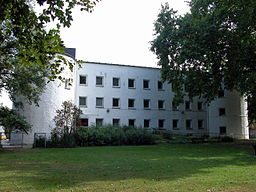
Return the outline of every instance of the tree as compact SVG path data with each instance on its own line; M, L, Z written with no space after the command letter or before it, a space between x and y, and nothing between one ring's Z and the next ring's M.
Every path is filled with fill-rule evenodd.
M230 0L191 0L189 4L191 12L181 16L177 15L177 12L169 8L169 4L165 4L162 8L155 23L155 37L151 44L151 49L157 56L159 60L158 64L162 67L162 79L175 84L175 90L178 96L182 98L184 87L190 98L194 96L200 96L206 98L208 102L212 101L217 96L219 89L236 90L247 97L250 104L249 108L249 114L251 119L256 119L256 110L255 106L256 102L256 40L256 1L252 0L238 0L234 1Z
M70 27L72 20L72 11L74 7L79 6L81 10L84 10L90 12L98 0L75 0L71 1L67 0L11 0L0 0L0 77L0 91L5 88L11 96L11 98L15 103L15 96L20 95L24 96L30 102L38 103L38 98L48 80L62 79L61 72L63 71L62 62L69 66L71 71L73 68L73 63L68 61L62 56L56 54L64 52L64 46L60 36L60 27ZM35 13L33 9L33 3L43 7L42 13ZM46 24L52 22L53 20L56 25L55 28L48 30L45 29Z
M55 132L58 136L69 135L75 132L80 123L80 118L79 118L82 113L82 111L75 105L70 101L64 101L62 104L61 109L56 110L56 116L54 117L54 121L56 126L53 131L54 134Z
M11 131L14 130L18 130L22 131L26 133L30 130L31 126L29 123L27 123L24 117L18 114L13 110L6 107L0 107L0 125L4 126L5 132L8 135L10 135Z

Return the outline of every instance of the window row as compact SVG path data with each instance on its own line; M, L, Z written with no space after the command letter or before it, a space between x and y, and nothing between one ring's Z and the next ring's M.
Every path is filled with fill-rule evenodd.
M112 80L112 87L116 88L120 88L121 87L120 78L118 77L113 77ZM99 87L104 87L104 77L102 76L96 76L96 86ZM131 78L129 78L127 84L128 84L128 88L135 89L136 87L136 80ZM79 84L82 85L86 85L88 84L87 80L87 76L85 75L80 75L79 78ZM144 79L142 83L143 89L150 90L151 86L150 84L150 80L148 80ZM157 84L157 89L160 90L164 90L164 85L162 81L158 81Z
M96 97L96 107L101 108L105 107L104 106L104 98L102 97ZM82 107L87 107L87 97L81 97L80 95L79 100L79 106ZM120 98L112 98L112 107L115 108L120 108ZM144 109L150 109L151 100L149 99L144 99L143 101L143 105ZM135 99L131 98L129 99L128 100L128 108L133 109L135 109ZM158 100L157 105L158 105L158 109L165 109L165 100ZM191 103L189 102L185 102L185 110L192 110ZM203 110L203 102L198 102L197 105L197 110ZM173 102L172 107L173 110L178 110L179 108ZM223 112L223 108L220 108L220 113L226 113L225 112L225 111Z
M173 130L178 130L182 127L180 124L180 120L176 119L174 119L173 118L172 123ZM192 121L193 120L189 119L185 121L185 126L187 130L192 130L193 128ZM197 120L197 128L200 129L205 129L204 120ZM149 119L144 119L143 126L145 128L150 128L151 126L151 120ZM119 126L121 125L120 120L119 118L113 118L112 121L112 125L115 126ZM165 126L165 119L159 119L158 122L158 128L164 128ZM104 119L102 118L96 118L96 122L95 122L97 126L102 126L104 123ZM136 120L137 119L128 119L127 125L130 126L135 126ZM88 126L88 119L81 119L81 122L83 126Z
M104 106L104 98L102 97L96 97L96 107L99 108L103 108ZM79 97L79 106L82 107L87 107L87 97ZM112 98L112 107L115 108L120 108L120 98ZM127 104L129 109L135 109L135 99L131 99L133 98L129 99ZM143 102L144 109L150 109L150 100L148 99L144 99ZM163 100L158 100L158 109L165 109L165 101Z

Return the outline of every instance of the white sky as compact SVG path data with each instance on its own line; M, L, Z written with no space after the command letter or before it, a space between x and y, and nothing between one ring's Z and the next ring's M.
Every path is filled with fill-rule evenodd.
M149 42L153 40L153 22L157 19L157 15L160 11L161 5L168 1L171 7L178 11L179 14L183 14L189 10L187 4L182 0L103 0L97 4L92 13L81 12L77 10L74 14L74 20L71 27L63 29L62 28L61 35L66 47L76 48L77 59L87 61L102 62L120 64L144 66L156 67L157 60L155 55L149 50L150 46Z

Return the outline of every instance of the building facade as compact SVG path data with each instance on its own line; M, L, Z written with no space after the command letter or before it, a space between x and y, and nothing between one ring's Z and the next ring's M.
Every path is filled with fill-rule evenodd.
M84 126L109 124L114 125L125 125L134 126L151 130L161 130L176 134L201 136L203 135L216 136L227 135L236 138L249 139L249 134L247 112L247 105L244 98L240 96L237 92L220 91L218 98L207 105L203 99L196 97L191 100L185 97L183 103L178 106L174 105L173 101L174 95L171 84L166 83L161 81L160 69L156 68L142 67L102 63L88 62L84 62L81 68L77 68L72 72L64 71L63 77L74 79L68 87L66 83L55 82L51 82L43 93L38 107L33 105L25 104L23 110L18 111L32 124L32 131L27 135L23 136L23 144L32 145L36 134L43 134L49 137L54 125L53 119L56 114L56 110L61 108L62 101L72 101L82 110L81 121ZM75 61L75 59L70 55L66 58Z

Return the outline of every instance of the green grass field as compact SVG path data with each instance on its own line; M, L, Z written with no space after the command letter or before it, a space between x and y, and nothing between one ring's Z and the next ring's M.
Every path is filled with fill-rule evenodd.
M113 191L136 192L166 191L175 192L215 192L219 191L228 192L256 192L256 159L253 155L252 147L248 145L222 144L173 144L171 145L137 146L109 147L97 147L54 149L35 149L23 151L0 151L0 192L47 192L52 191L67 192L90 191L95 192L102 191L106 192Z

